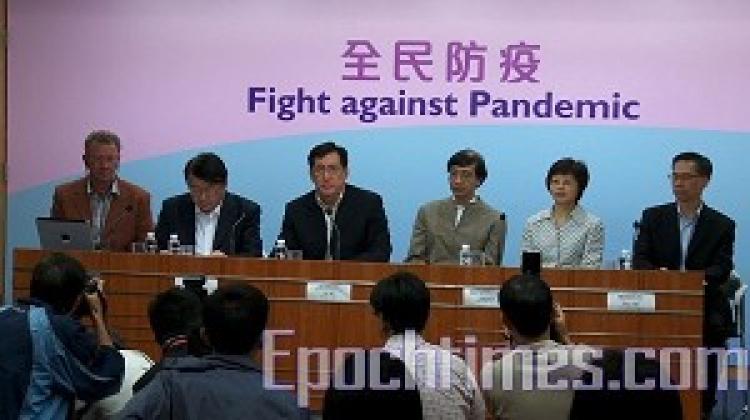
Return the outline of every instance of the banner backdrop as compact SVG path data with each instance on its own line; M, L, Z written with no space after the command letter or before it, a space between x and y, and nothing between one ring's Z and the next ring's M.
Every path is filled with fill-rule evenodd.
M750 2L644 1L616 3L591 0L528 3L470 0L460 3L421 0L362 4L357 2L144 0L114 1L72 0L10 0L8 20L9 248L38 245L33 218L48 214L54 185L82 175L83 138L89 131L103 127L117 132L123 140L121 176L150 190L155 217L164 198L187 190L181 175L185 161L200 151L215 151L228 162L230 190L255 200L263 207L262 232L266 250L278 234L284 203L312 188L305 157L312 145L330 139L349 148L351 183L379 192L384 198L394 248L392 262L404 259L417 206L449 194L445 161L458 149L475 148L488 162L489 178L480 191L482 199L506 213L509 226L504 264L517 266L521 231L526 218L552 203L543 183L548 167L557 159L568 155L587 162L592 178L581 204L605 221L607 260L631 246L633 222L645 207L673 200L667 176L673 154L691 149L710 156L716 169L705 196L707 203L738 221L736 259L740 273L750 277L749 233L750 203L746 196L750 178L743 158L750 150L750 119L747 115L750 24Z

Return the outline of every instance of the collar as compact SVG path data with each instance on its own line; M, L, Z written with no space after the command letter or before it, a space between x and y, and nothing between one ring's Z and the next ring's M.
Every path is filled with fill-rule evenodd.
M317 203L320 208L324 211L328 208L330 207L334 213L336 212L343 198L346 187L340 192L339 196L333 206L329 206L323 202L316 190L314 194L316 203Z
M414 331L407 331L407 332L398 334L394 334L389 337L386 342L384 346L385 348L396 349L404 349L406 344L410 344L411 345L410 341L413 341L414 345L413 348L419 348L425 345L426 342L422 336Z
M118 179L116 177L115 179L111 185L109 193L113 195L118 195L119 193ZM90 177L86 177L86 191L88 195L92 195L94 192L91 184L91 180Z
M468 203L469 205L477 203L480 199L478 194L477 196L476 193ZM454 197L452 194L451 199L454 203L455 204L459 206L463 206L465 205L459 204L456 201L455 195Z
M705 204L701 201L699 204L693 217L690 217L683 215L681 207L679 202L676 202L677 213L679 218L683 218L688 219L695 220L699 217L702 210Z
M202 215L211 217L218 218L220 214L222 205L223 205L223 199L211 212L207 213L203 212L202 210L195 205L194 206L196 216L200 216Z
M573 209L570 214L570 220L574 221L578 223L585 221L585 210L580 205L576 205ZM550 209L545 209L540 212L537 217L537 220L553 220L553 208L548 208Z

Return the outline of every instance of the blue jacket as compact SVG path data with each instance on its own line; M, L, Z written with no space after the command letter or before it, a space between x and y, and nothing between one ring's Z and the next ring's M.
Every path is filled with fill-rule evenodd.
M266 420L307 418L307 413L299 408L291 394L285 391L265 389L261 369L246 356L214 355L198 358L192 356L165 358L161 369L147 386L135 394L129 402L119 413L120 419L180 419L184 420L213 419L231 420L236 419L261 419Z
M74 399L89 401L97 400L115 393L119 390L124 370L124 360L117 350L109 346L100 347L93 336L77 321L66 315L57 315L47 305L37 300L29 300L18 305L0 307L0 389L0 420L11 419L64 419L69 417Z

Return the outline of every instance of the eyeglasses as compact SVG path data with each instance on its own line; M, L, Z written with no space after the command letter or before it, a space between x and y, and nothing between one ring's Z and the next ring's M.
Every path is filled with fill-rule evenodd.
M339 176L343 171L343 167L339 165L321 165L319 166L315 165L312 170L313 174L318 177L323 176L327 173L333 176Z
M451 170L448 176L450 180L472 180L476 178L476 175L473 169L467 169L463 170Z
M678 181L690 181L697 178L701 178L702 176L698 174L688 173L671 173L667 175L668 179L673 182Z

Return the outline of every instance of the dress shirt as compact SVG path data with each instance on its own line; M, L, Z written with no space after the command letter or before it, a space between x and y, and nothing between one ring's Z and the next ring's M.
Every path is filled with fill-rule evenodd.
M209 213L205 213L196 206L195 209L195 224L195 255L211 255L213 251L213 243L221 209L221 203Z
M685 272L685 260L686 262L689 243L695 230L695 226L703 206L702 202L692 217L685 216L681 210L679 203L677 203L681 249L680 270Z
M87 181L87 193L90 198L92 219L91 224L93 228L93 241L96 246L101 246L101 241L102 231L106 224L106 220L113 196L119 194L118 184L116 179L113 181L109 190L102 194L94 192L90 179Z
M316 193L315 198L323 213L326 225L326 240L327 242L325 258L327 260L333 259L331 248L331 237L334 223L339 204L343 198L344 192L343 189L339 196L334 205L330 206L324 203L320 197ZM330 216L325 210L330 208L331 210Z

